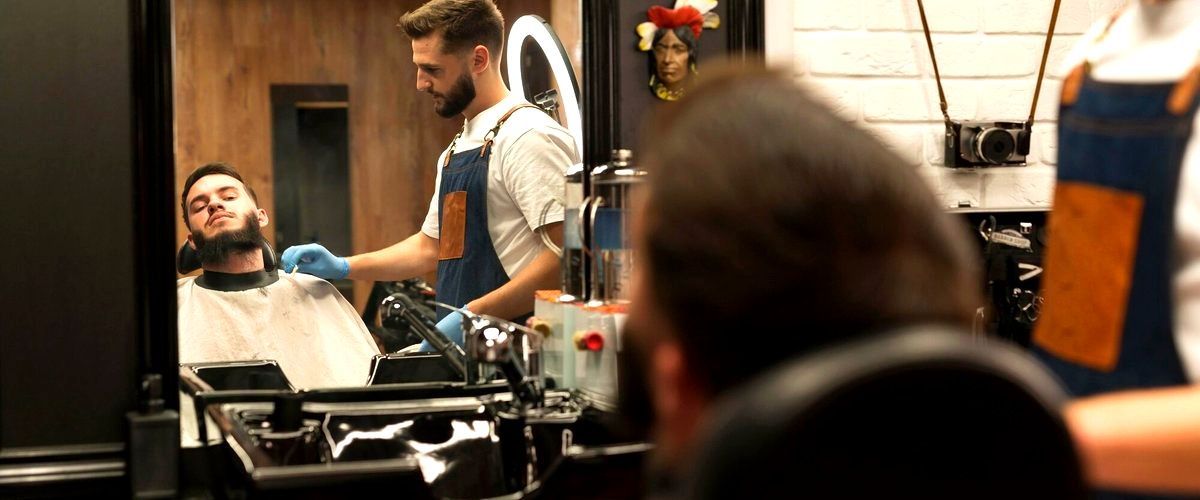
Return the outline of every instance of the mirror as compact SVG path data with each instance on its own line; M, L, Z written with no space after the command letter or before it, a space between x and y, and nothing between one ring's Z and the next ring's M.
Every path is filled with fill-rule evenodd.
M256 219L267 255L297 244L319 242L339 255L359 254L396 244L420 229L434 192L437 158L463 124L461 115L445 120L436 115L431 97L415 89L416 73L409 40L396 26L401 15L422 5L424 0L346 0L337 2L278 0L174 0L173 5L173 56L176 200L180 200L185 179L198 166L222 161L239 171L263 215ZM544 72L535 92L526 95L526 78L508 86L531 101L557 96L557 113L582 151L582 123L577 75L582 66L580 0L495 0L505 20L505 34L526 22L541 29L522 36L503 63L527 61L528 73ZM180 295L180 363L261 359L276 359L296 386L331 385L314 367L297 374L288 369L287 354L238 351L243 348L231 339L224 351L198 357L186 337L201 338L204 318L184 312L204 299ZM373 290L373 283L334 279L326 290L341 293L349 305L324 311L323 316L342 316L325 329L335 329L351 320L372 324L382 316L378 302L398 290ZM286 336L287 325L263 324L256 327L276 337L270 343L278 349L305 340ZM191 231L184 207L176 208L176 248L185 248ZM362 359L363 374L351 369L333 379L334 385L363 385L371 359ZM377 334L373 345L354 341L351 354L369 356L368 350L393 350L384 337ZM278 305L260 299L252 306L229 314L253 315ZM332 348L347 353L345 337ZM199 272L179 276L189 280Z

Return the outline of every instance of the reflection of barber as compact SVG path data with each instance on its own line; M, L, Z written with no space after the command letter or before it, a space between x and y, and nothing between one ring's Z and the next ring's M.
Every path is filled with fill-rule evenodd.
M240 174L227 164L213 163L197 169L186 179L181 200L189 244L195 249L204 272L200 276L179 279L177 289L180 361L185 363L275 359L293 384L307 388L361 385L367 380L371 358L379 353L365 325L349 303L328 282L307 275L281 276L273 269L266 269L262 248L261 228L269 224L266 211L258 207L253 191L243 183Z
M1200 176L1200 160L1195 149L1197 89L1195 34L1200 27L1195 2L1138 3L1094 28L1074 54L1074 70L1064 82L1059 128L1059 162L1044 285L1045 309L1033 337L1047 363L1077 396L1121 389L1181 384L1200 376Z
M718 3L713 1L679 0L673 10L654 5L647 12L648 21L639 25L636 29L640 37L639 50L651 52L649 86L657 98L668 101L675 101L684 95L693 75L697 73L696 58L698 40L704 28L716 28L719 24L719 18L709 11Z
M557 287L558 258L541 241L535 231L545 224L552 238L561 241L562 208L555 204L543 220L542 209L562 194L565 168L578 161L573 139L565 129L518 96L510 94L500 77L499 66L504 25L502 15L491 0L434 0L401 17L399 25L412 40L413 61L417 69L417 89L432 95L436 112L445 119L461 115L466 118L463 128L437 162L437 187L421 232L385 249L347 258L335 257L317 243L288 248L281 260L285 270L298 265L300 271L331 279L400 280L437 270L438 301L511 320L532 312L534 290ZM461 315L438 310L438 329L462 345Z
M1045 307L1034 338L1045 360L1077 395L1088 395L1123 389L1178 385L1200 380L1200 148L1196 90L1200 80L1196 38L1200 30L1200 2L1140 0L1091 29L1067 60L1073 71L1064 82L1059 131L1059 166L1045 276ZM1200 493L1200 386L1164 388L1097 395L1074 402L1065 413L1093 485L1125 491Z

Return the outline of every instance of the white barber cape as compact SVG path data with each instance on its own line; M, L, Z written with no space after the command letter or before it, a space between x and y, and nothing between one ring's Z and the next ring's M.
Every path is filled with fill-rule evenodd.
M280 272L278 281L264 287L240 291L220 291L203 288L191 277L180 279L177 284L180 363L273 359L278 362L291 383L298 389L345 386L363 386L367 382L371 360L379 352L366 327L353 308L329 282L306 274L288 275Z
M222 291L207 289L196 284L193 276L177 281L179 352L180 363L210 362L272 359L277 361L290 381L297 389L346 386L363 386L367 382L371 359L379 352L364 324L353 308L329 282L306 274L287 275L280 273L277 281L266 286L239 291ZM193 448L201 445L192 397L181 391L180 425L182 447ZM206 415L209 445L221 440L216 424Z

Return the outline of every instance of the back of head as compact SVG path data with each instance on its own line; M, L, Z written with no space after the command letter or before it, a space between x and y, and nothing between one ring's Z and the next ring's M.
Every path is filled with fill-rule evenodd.
M760 69L710 70L698 87L651 122L643 150L651 179L644 226L644 258L651 297L680 339L691 373L714 394L721 392L794 355L883 328L910 323L969 324L978 301L975 266L964 235L940 209L918 173L895 156L868 133L837 117L785 76Z
M436 34L442 37L442 53L460 53L479 45L485 46L492 55L493 59L499 61L504 34L504 18L492 0L432 0L413 11L405 13L399 20L399 26L407 36L413 39L419 39Z

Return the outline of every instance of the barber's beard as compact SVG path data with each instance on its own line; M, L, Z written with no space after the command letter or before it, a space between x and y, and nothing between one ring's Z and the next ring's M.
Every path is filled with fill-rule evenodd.
M205 238L201 230L193 229L192 234L192 240L195 245L198 257L202 265L224 264L231 254L242 252L259 248L263 237L257 219L251 214L246 214L243 219L244 224L242 228L222 232L210 239Z
M440 106L435 105L435 112L440 116L444 118L452 118L462 113L465 109L476 98L476 91L474 83L470 76L469 72L465 71L463 73L447 93L442 95L442 102Z

